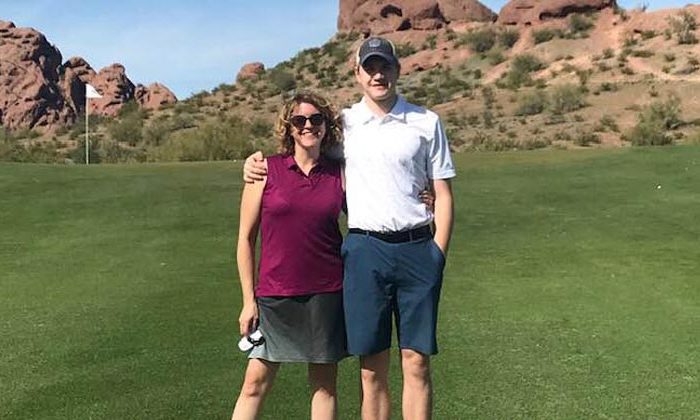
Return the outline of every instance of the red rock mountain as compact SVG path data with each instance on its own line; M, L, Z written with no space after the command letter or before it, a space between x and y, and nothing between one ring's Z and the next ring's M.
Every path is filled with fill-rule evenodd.
M165 104L177 102L175 95L164 85L154 84L147 87L134 85L128 78L124 67L119 64L113 64L97 72L81 57L73 57L62 64L62 55L56 47L48 42L44 35L31 28L17 28L12 22L0 21L0 125L12 129L27 128L50 129L74 122L79 114L84 113L85 95L85 83L91 83L104 97L90 102L90 113L114 116L126 101L134 99L144 108L155 109Z
M498 19L498 23L507 24L522 24L529 25L555 18L565 17L572 13L583 13L601 10L607 8L614 7L616 4L615 0L549 0L545 1L541 0L511 0L501 9Z
M343 32L356 31L366 34L380 34L411 29L420 30L429 30L441 28L450 23L467 22L490 22L496 19L496 14L476 0L405 0L401 1L383 0L340 0L340 10L338 20L338 30Z

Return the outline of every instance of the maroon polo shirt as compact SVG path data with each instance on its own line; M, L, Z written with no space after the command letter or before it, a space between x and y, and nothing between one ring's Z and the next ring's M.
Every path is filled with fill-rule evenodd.
M261 228L261 254L259 268L259 278L256 288L256 296L295 296L338 291L342 289L342 262L340 252L342 238L338 224L338 217L342 208L344 196L339 162L322 157L307 176L301 171L291 155L275 155L267 158L268 173L262 199Z

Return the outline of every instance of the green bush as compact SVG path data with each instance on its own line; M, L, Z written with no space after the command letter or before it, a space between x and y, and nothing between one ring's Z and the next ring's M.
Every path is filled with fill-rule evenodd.
M698 25L694 14L687 10L682 10L675 16L669 16L667 20L670 26L672 33L676 35L679 44L696 44L698 40L695 34Z
M400 58L406 57L415 54L418 50L409 42L405 43L396 45L396 55Z
M517 30L506 29L498 34L498 40L499 44L506 48L512 48L515 43L519 40L520 35Z
M638 122L629 132L625 134L625 139L635 146L648 145L667 145L673 143L673 137L669 135L669 131L675 129L682 123L680 115L681 113L681 103L679 97L675 95L670 95L666 101L656 101L643 108L638 115Z
M653 51L641 49L642 50L633 50L631 54L632 56L646 58L654 56L655 54Z
M648 40L653 38L657 36L657 33L653 30L643 30L641 33L642 39L644 40Z
M428 49L432 50L436 49L437 43L437 35L435 34L430 34L426 39L426 41L424 45L424 49Z
M296 88L296 81L293 75L278 66L272 69L269 73L269 79L278 90L278 94L279 93L287 92Z
M585 147L594 144L600 144L601 140L599 135L593 132L586 130L579 130L575 135L573 139L574 144Z
M481 30L470 32L462 36L459 45L466 44L474 53L483 53L491 49L496 44L497 38L496 32L491 29L485 29Z
M528 115L535 115L543 112L548 105L548 99L546 93L540 90L535 90L535 91L527 93L521 97L517 108L515 114L519 116Z
M239 118L228 118L205 124L198 129L182 131L171 135L162 146L149 151L149 160L182 161L221 160L241 159L246 157L254 151L252 140L254 135L250 125L244 122Z
M505 86L511 88L516 89L523 85L527 85L533 83L529 73L542 69L544 67L541 61L533 55L527 54L523 54L515 57L511 62L510 69L505 75Z
M581 90L578 86L571 84L564 84L566 85L561 85L554 88L550 96L550 109L553 114L563 114L575 111L586 106L584 96Z
M578 34L586 32L594 26L593 22L582 14L574 13L569 16L568 25L569 31L573 34Z
M547 42L553 39L557 36L557 31L547 28L543 28L545 29L535 30L531 33L535 44L539 44L542 43Z
M604 115L599 121L594 130L594 131L603 132L609 130L613 132L619 132L619 127L613 117L609 115Z
M107 130L113 140L134 146L141 142L143 138L143 130L144 122L141 114L137 112L133 113L127 113L119 120L115 121L108 126Z

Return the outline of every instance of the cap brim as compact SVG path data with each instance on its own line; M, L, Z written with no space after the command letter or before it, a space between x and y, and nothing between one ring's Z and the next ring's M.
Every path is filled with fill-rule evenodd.
M360 63L360 65L364 65L364 64L369 58L374 57L380 57L384 59L390 63L396 66L400 65L398 60L395 56L381 52L373 52L368 54L363 57Z

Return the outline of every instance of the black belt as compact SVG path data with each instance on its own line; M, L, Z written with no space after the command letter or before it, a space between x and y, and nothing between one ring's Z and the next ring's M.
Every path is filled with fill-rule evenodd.
M350 228L348 233L368 235L386 242L393 243L399 243L412 241L425 238L432 237L432 232L430 226L423 226L411 230L395 232L389 232L387 233L371 231L355 228Z

